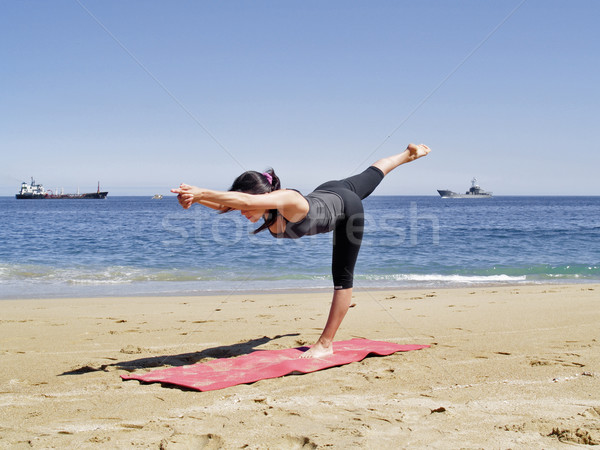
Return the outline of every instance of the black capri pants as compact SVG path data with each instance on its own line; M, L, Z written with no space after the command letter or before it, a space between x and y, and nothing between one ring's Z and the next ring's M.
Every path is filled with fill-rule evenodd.
M319 186L314 190L324 190L337 193L342 199L344 207L344 214L336 224L333 237L332 271L334 290L353 288L353 281L354 269L364 234L364 213L362 200L372 193L384 177L383 173L378 167L371 166L361 173L341 180L329 181Z

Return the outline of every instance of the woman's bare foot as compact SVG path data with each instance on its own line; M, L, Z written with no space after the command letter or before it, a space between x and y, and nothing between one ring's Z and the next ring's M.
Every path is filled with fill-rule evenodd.
M319 358L327 356L333 354L333 346L331 342L328 345L319 340L308 350L300 355L300 358L306 359L311 358Z
M416 144L411 143L406 147L409 153L408 157L408 161L412 161L419 158L427 155L431 150L427 145L421 144L416 145Z
M374 166L378 168L383 172L384 176L399 166L406 163L410 162L427 155L431 150L429 147L423 144L417 144L410 143L402 153L384 158L381 159L372 164Z

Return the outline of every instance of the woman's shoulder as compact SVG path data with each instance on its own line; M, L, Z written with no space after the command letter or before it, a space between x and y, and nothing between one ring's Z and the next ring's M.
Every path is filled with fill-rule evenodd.
M287 220L291 222L297 222L303 219L308 214L309 208L308 200L297 190L293 189L281 189L272 192L271 195L275 195L281 199L281 203L277 208L280 214Z

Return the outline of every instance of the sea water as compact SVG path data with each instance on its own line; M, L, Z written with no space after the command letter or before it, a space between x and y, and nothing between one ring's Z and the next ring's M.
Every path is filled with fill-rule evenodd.
M272 238L267 232L251 234L256 227L237 212L222 214L196 205L189 210L182 210L174 196L159 200L143 197L109 197L104 200L18 200L6 197L0 199L0 298L19 298L136 295L189 295L254 291L332 289L331 264L332 233L293 240ZM600 197L495 197L488 199L443 199L432 196L372 196L364 201L366 225L365 234L355 271L355 288L390 288L466 286L492 284L600 282Z

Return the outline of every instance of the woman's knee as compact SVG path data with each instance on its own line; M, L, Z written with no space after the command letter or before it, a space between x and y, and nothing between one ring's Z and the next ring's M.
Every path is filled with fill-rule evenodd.
M364 212L362 202L357 194L348 190L339 191L344 203L344 215L337 225L334 231L334 236L332 262L332 272L335 289L345 289L353 287L353 281L354 269L362 241L364 232Z
M348 240L350 244L360 247L364 232L365 216L362 202L356 194L351 195L344 199L344 211L345 215L343 223L343 234Z
M332 272L335 289L346 289L353 286L354 271L363 236L363 227L364 219L362 214L357 213L347 220L337 228L334 234L334 243L332 259Z

